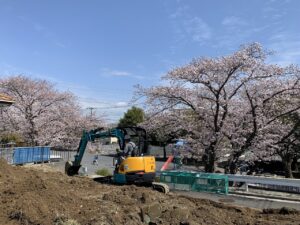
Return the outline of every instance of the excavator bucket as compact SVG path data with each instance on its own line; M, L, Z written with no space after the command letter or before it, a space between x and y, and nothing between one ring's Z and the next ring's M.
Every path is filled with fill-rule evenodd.
M67 161L65 165L65 173L70 176L77 175L79 170L81 166L82 165L78 166L74 166L72 162L71 161Z

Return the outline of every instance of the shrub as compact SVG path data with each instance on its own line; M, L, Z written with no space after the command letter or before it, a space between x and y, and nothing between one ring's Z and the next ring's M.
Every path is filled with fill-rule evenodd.
M96 171L97 176L98 175L105 176L112 176L111 172L107 169L105 168L103 168Z

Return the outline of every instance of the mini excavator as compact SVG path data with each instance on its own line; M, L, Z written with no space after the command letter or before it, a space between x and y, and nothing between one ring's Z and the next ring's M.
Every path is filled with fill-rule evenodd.
M124 184L134 184L146 186L152 186L156 190L165 193L169 192L169 188L166 184L155 182L156 170L155 156L146 156L148 146L147 137L146 131L140 127L118 127L110 129L104 130L104 128L99 128L88 132L84 130L76 154L74 157L74 161L70 161L66 162L65 169L66 174L70 176L77 175L81 166L81 162L87 146L88 142L92 142L97 139L101 139L111 137L116 137L121 151L124 152L125 146L125 136L130 136L130 138L136 140L136 157L129 156L120 161L120 163L116 164L113 176L102 177L96 180L103 183Z

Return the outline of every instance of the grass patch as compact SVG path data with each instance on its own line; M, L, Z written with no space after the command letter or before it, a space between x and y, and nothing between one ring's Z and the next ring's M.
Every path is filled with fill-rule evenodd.
M105 168L103 168L96 171L97 176L98 175L105 176L112 176L111 172L107 169Z

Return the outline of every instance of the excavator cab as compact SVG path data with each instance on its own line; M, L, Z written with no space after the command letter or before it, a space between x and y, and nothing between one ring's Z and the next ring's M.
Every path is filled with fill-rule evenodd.
M116 166L113 177L113 181L120 184L143 183L152 183L155 178L155 172L156 168L155 157L151 156L146 156L148 147L147 137L146 132L143 128L139 127L119 127L115 129L120 129L126 136L130 136L130 140L136 144L136 156L132 157L132 156L127 157L120 161L120 163ZM125 150L125 140L120 142L124 144L122 147L119 142L121 151Z
M120 138L118 138L120 149L123 150L125 149L125 136L129 136L131 140L132 141L136 144L137 156L141 156L142 155L147 154L148 145L147 138L146 130L140 127L118 127L114 129L116 129L121 130L124 135L124 137L119 139Z

